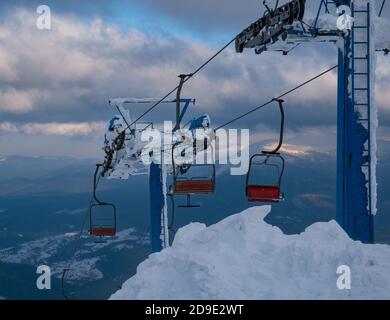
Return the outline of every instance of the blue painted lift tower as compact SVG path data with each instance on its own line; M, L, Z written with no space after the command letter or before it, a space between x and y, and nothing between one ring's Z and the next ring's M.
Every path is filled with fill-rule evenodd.
M375 39L372 35L374 18L377 14L374 1L366 0L318 0L318 9L314 19L303 22L302 6L316 5L313 1L293 0L278 9L278 0L274 9L270 9L266 2L268 16L259 20L241 33L236 41L236 50L241 53L244 48L255 48L255 52L259 54L265 51L281 51L286 54L300 44L310 42L331 42L338 46L337 132L337 220L351 238L367 243L374 243L374 216L376 212L376 138L377 114L373 99L375 62ZM326 26L321 29L319 24L322 14L328 14L333 7L339 13L339 19L330 25L325 18ZM265 24L268 28L266 32L258 32ZM340 28L340 24L346 23L345 28ZM285 12L291 12L289 17Z
M166 182L167 168L162 159L161 160L161 164L152 163L150 167L149 176L150 202L150 233L151 251L152 253L161 251L164 248L169 246L169 237L166 196L167 198ZM191 103L195 104L195 99L183 99L178 98L171 102L176 104L176 128L179 128L180 123L187 111L189 106Z
M368 243L374 243L374 216L376 209L376 179L375 174L376 158L372 130L376 130L376 114L373 114L373 82L371 70L376 67L372 62L375 51L375 44L371 39L371 18L376 12L371 13L372 8L368 0L364 6L356 7L353 1L336 1L341 5L346 5L350 7L354 21L351 31L344 39L343 48L339 48L338 55L338 91L337 174L337 220L343 228L353 239Z

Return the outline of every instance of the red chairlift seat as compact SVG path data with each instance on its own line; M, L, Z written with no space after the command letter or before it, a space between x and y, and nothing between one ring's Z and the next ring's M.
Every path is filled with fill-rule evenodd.
M249 202L264 202L277 203L283 200L283 194L282 194L279 186L270 186L252 185L248 185L246 189L247 198Z
M174 186L174 194L178 195L199 194L206 194L213 193L215 189L215 180L213 179L210 179L206 180L176 180L176 182Z
M90 231L90 234L94 236L104 237L108 237L115 236L116 234L116 228L108 227L92 227Z

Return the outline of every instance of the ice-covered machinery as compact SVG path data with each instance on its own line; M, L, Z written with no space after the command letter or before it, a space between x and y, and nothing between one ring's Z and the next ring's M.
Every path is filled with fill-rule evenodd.
M104 135L103 149L105 153L105 159L103 164L102 175L109 179L126 179L130 176L144 174L148 173L147 167L141 162L141 153L147 142L142 141L141 136L143 131L153 127L153 123L135 123L129 126L132 122L129 110L125 108L125 103L131 103L138 100L130 99L114 99L109 102L112 107L115 107L119 114L114 116L107 124Z
M157 129L152 122L133 122L130 114L130 110L125 107L126 104L145 103L154 103L158 99L126 99L116 99L110 100L110 105L118 111L120 115L116 115L107 123L104 135L103 149L105 153L105 158L102 169L102 176L111 179L128 179L130 176L148 174L149 170L149 163L144 164L142 154L149 143L147 136L147 130L153 130L154 134L160 132L161 148L155 147L150 155L154 159L158 159L162 157L161 161L166 165L171 166L171 151L174 144L181 150L189 150L193 151L194 155L205 150L214 139L214 131L211 127L211 121L209 115L203 115L188 122L183 128L176 130L172 128L171 132L164 132L164 129ZM185 103L193 103L196 101L189 99L183 99ZM163 103L175 103L175 101L166 101Z
M174 100L144 99L129 98L121 99L112 99L109 103L118 113L107 123L104 135L103 149L105 153L104 163L99 165L101 176L108 179L127 179L131 176L149 174L151 214L151 243L152 251L158 251L169 245L168 219L166 198L170 191L167 187L167 175L175 173L177 169L183 173L189 170L195 163L197 155L209 149L215 138L214 130L211 126L210 117L206 114L188 121L186 125L182 126L180 124L190 104L195 104L195 99L183 99L179 98ZM165 122L163 126L155 125L151 122L141 122L131 117L132 109L128 107L137 104L157 104L176 104L176 124ZM91 216L91 231L94 224L92 214ZM171 157L178 149L177 158ZM151 143L151 138L157 138L157 142ZM192 157L186 157L191 153Z
M266 11L262 17L242 31L236 38L236 52L241 53L246 49L253 48L258 55L265 51L277 51L287 55L292 49L303 43L312 42L332 42L338 45L341 45L340 39L349 34L349 26L353 23L350 1L337 0L339 1L320 0L316 1L294 0L292 1L283 1L285 3L277 7L282 1L272 1L276 4L274 8L270 8L271 5L266 5ZM390 40L388 34L390 23L388 19L375 15L374 18L376 36L375 37L375 49L388 54L390 50ZM355 1L355 6L361 4L367 3L367 0ZM311 11L305 8L310 5L312 6Z
M305 11L305 0L293 0L277 8L278 0L275 8L270 8L266 1L263 2L266 8L266 12L263 17L260 18L240 33L236 39L236 51L242 53L245 48L252 48L276 42L278 38L281 34L285 33L289 26L295 21L302 21Z

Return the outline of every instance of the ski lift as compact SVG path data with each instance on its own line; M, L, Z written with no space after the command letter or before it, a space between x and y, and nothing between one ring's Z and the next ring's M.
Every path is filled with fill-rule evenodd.
M214 193L215 189L215 167L214 160L212 164L190 164L176 165L174 153L175 149L180 143L173 144L172 151L173 181L173 186L171 186L170 194L173 196L178 195L183 195L187 197L187 201L185 205L180 205L177 207L188 208L196 208L201 206L199 205L191 204L191 195L204 195ZM194 75L192 74L181 74L179 75L180 81L177 88L176 101L176 124L174 131L180 130L180 123L184 114L180 109L181 93L184 83ZM206 140L204 150L206 150L208 146ZM194 173L200 170L202 174ZM186 108L183 111L185 112Z
M96 195L97 181L97 177L99 170L102 165L98 164L96 168L94 176L94 180L93 197L94 203L91 203L89 212L90 214L90 235L98 237L111 237L116 235L116 207L112 204L99 200Z
M283 157L279 154L272 154L262 153L260 154L256 154L251 158L250 163L249 171L247 175L246 184L246 195L249 202L267 202L276 203L280 202L284 200L284 195L281 189L281 184L284 171L284 161ZM264 170L269 169L273 169L276 176L275 183L266 184L262 184L254 183L251 180L254 166L260 166L264 167ZM280 163L273 162L274 158ZM257 162L260 158L262 160Z
M273 99L278 102L281 116L279 143L275 149L271 151L263 151L259 154L253 155L250 160L249 169L246 178L246 197L249 202L255 202L278 203L284 200L284 195L281 190L281 186L285 167L285 161L279 152L283 142L284 128L284 119L283 100L279 99ZM262 169L263 173L270 173L272 176L272 180L270 180L266 183L260 183L254 182L254 170L260 166Z
M179 207L186 208L196 208L201 206L197 205L191 203L191 195L207 195L215 192L215 185L216 179L215 168L215 164L195 164L175 165L174 153L175 147L179 144L175 144L172 149L173 178L173 182L172 191L173 195L183 195L187 197L187 203L184 205L179 205Z

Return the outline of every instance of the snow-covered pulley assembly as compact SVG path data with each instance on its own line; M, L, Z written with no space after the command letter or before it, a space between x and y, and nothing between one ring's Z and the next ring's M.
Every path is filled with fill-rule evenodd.
M305 11L305 0L294 0L277 8L277 6L279 1L276 2L276 7L272 10L266 3L266 1L263 2L267 10L266 14L248 27L239 34L236 39L236 51L241 54L245 48L252 48L277 41L278 37L287 30L287 27L291 25L295 21L302 21Z

